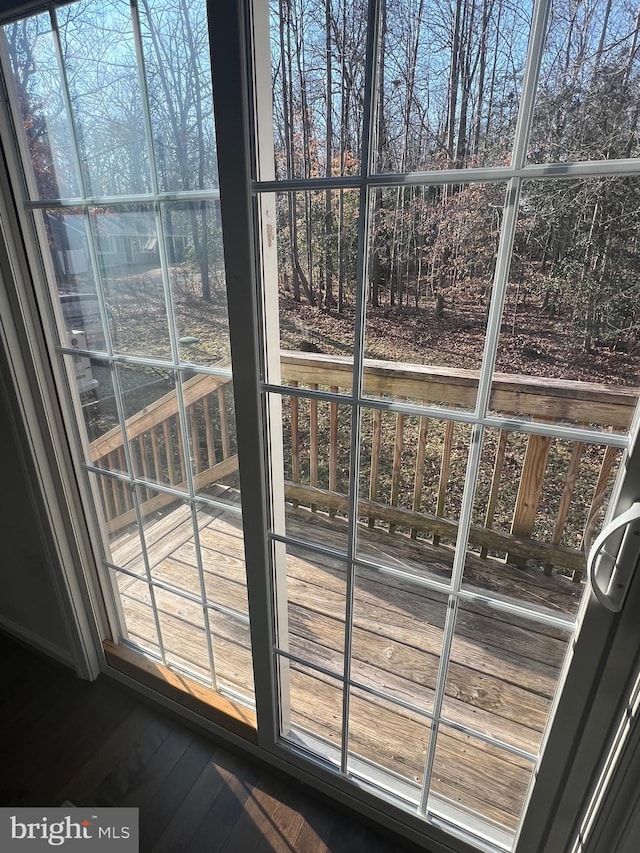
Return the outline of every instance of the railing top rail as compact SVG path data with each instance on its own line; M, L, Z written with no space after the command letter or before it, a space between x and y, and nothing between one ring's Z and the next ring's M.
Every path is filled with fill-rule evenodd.
M176 392L175 388L127 419L126 423L128 439L133 439L176 414L178 409ZM184 402L187 407L197 402L206 396L232 381L228 377L206 374L198 374L182 384L182 390ZM105 456L122 445L122 435L119 425L91 443L92 458L96 460ZM220 367L226 366L219 363Z
M633 388L581 381L497 373L494 378L490 402L491 409L503 413L587 423L622 429L628 428L637 402L638 390ZM371 359L364 359L364 390L367 395L388 396L469 408L474 408L480 371L431 365L419 365ZM352 359L348 356L332 355L282 350L281 355L282 381L342 388L351 387ZM176 393L174 388L156 401L127 419L127 434L131 440L177 413ZM191 405L229 382L228 378L205 374L195 376L183 384L184 405ZM98 460L123 444L119 425L91 443L92 457Z
M638 389L581 381L507 374L495 374L490 401L491 409L503 413L565 420L628 429L638 398ZM430 365L417 365L370 359L364 359L364 394L400 397L432 403L440 403L471 408L475 406L479 371ZM281 368L283 381L347 388L351 386L352 362L351 357L291 351L281 351Z

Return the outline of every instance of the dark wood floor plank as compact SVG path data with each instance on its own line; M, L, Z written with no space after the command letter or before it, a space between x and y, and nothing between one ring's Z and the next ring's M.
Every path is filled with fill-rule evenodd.
M270 851L274 853L290 853L294 850L293 843L304 819L301 812L282 801L293 798L289 789L283 782L269 774L261 778L249 794L243 812L223 847L223 853L232 853L237 850L250 850L254 853L260 853Z
M186 853L201 853L205 850L209 853L216 853L221 850L243 812L245 804L261 774L253 765L246 762L234 762L231 770L218 764L219 769L224 780L223 786L186 850Z
M42 777L34 774L34 768L50 766L51 737L65 730L69 715L77 712L78 700L83 691L83 683L76 679L71 682L64 681L52 695L43 697L40 707L30 704L29 711L10 727L11 735L0 747L0 761L7 781L4 786L0 786L0 801L6 805L25 805L27 796L31 797L34 804L41 805L46 803L41 798L40 790L35 790Z
M328 842L328 847L331 853L395 853L401 853L402 847L394 847L385 835L370 828L359 826L355 828L345 815L340 815L334 824Z
M18 747L37 739L41 733L49 729L59 715L64 716L68 710L69 700L80 694L83 684L76 678L67 679L65 672L62 677L41 686L37 683L30 688L26 696L17 695L14 702L7 703L3 706L4 714L0 715L0 724L4 730L11 730L14 737L0 747L0 757L3 759L15 751Z
M304 821L294 841L294 850L298 853L326 853L330 852L329 841L332 830L338 818L338 812L322 804L311 801L304 806Z
M70 711L64 725L56 732L52 732L45 747L40 751L39 760L49 768L49 773L41 775L32 793L39 802L54 805L57 790L76 774L95 752L96 746L103 738L108 738L113 731L126 717L132 709L132 700L120 691L114 692L108 684L99 682L95 685L85 684L85 689L76 708Z
M215 751L212 745L194 737L193 741L167 776L152 800L140 828L140 846L142 850L150 850L161 835L168 824L175 809L179 807L205 768L211 761Z
M54 799L55 804L68 800L80 804L82 799L90 800L94 795L96 789L113 769L115 755L129 752L133 744L154 721L154 713L144 706L134 705L130 712L92 754L79 770L57 790Z
M212 759L207 764L198 778L195 782L182 802L174 812L163 834L153 848L153 853L182 853L188 846L210 809L213 803L225 785L225 778L221 773L218 764ZM231 755L217 751L216 757L224 766L225 760L231 768L235 760Z
M131 753L120 757L115 768L105 779L96 791L96 804L102 806L112 806L116 805L146 807L168 774L189 746L189 734L177 727L172 727L167 735L165 726L161 723L156 737L151 739L146 737L136 744Z

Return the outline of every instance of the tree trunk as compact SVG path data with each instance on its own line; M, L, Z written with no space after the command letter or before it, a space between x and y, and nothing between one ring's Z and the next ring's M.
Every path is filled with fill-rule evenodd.
M456 0L453 23L451 56L449 73L446 130L446 148L450 163L454 164L456 113L460 70L459 65L460 55L460 33L462 6L462 0Z
M333 132L332 109L332 51L331 28L331 0L325 0L326 74L326 107L325 174L329 179L332 174ZM326 189L325 196L324 222L325 228L325 244L324 248L325 266L324 293L324 304L327 309L333 308L333 260L332 253L333 233L332 190Z

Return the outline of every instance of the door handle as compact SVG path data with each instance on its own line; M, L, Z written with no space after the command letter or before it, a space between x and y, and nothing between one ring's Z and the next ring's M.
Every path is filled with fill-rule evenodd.
M621 610L628 587L640 558L640 501L635 501L631 507L608 524L594 541L587 560L587 573L594 595L602 606L613 612L617 612ZM609 544L612 550L606 550Z

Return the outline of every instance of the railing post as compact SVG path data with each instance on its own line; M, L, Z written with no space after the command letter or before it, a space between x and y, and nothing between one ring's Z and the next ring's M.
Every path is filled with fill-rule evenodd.
M553 439L547 436L529 434L524 462L514 512L511 533L519 537L530 538L533 528L540 498L545 474L548 455ZM526 562L524 558L508 553L506 562L518 566L523 566Z

